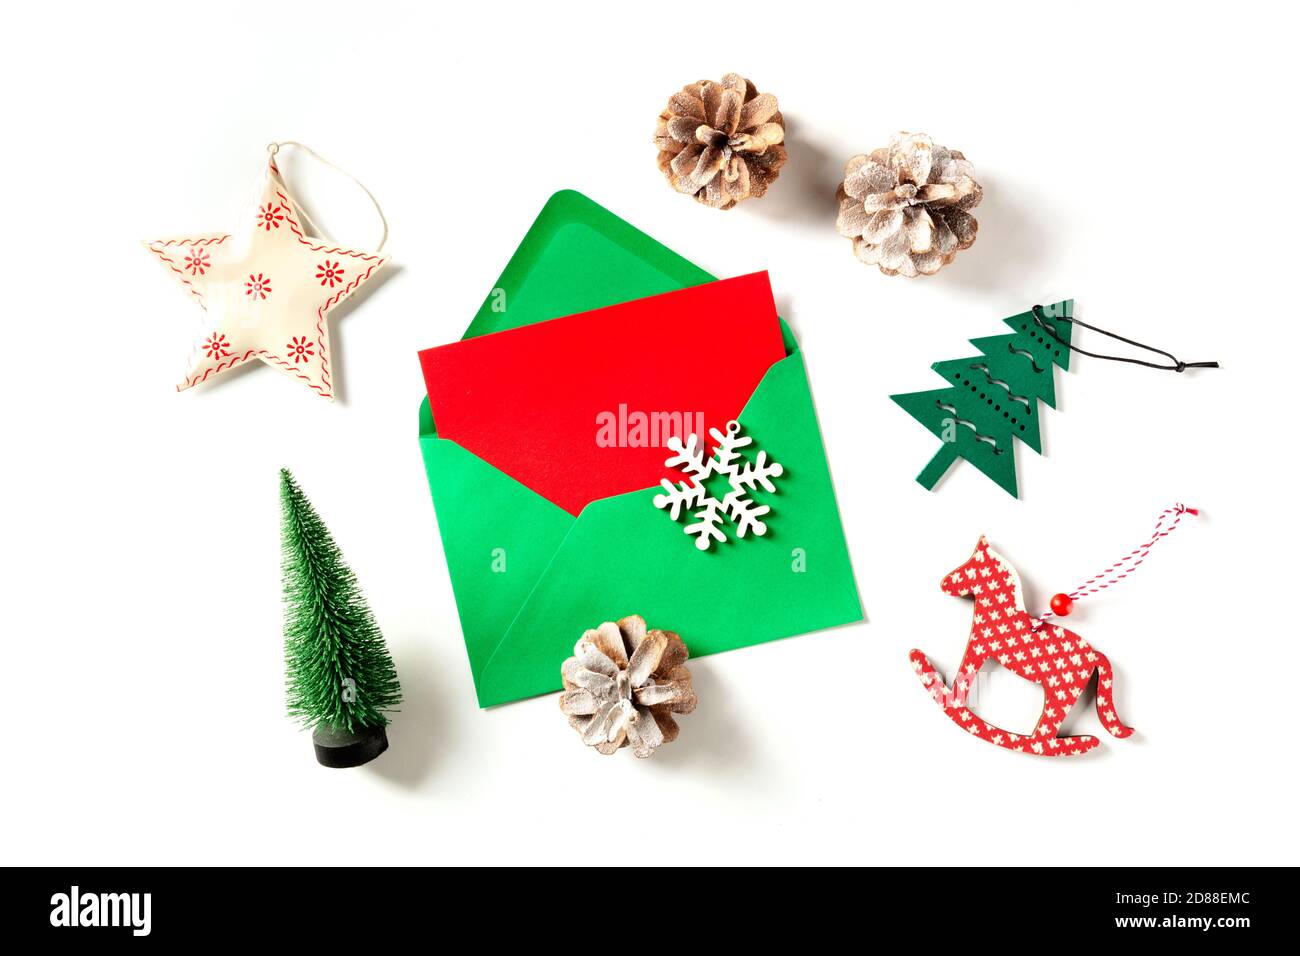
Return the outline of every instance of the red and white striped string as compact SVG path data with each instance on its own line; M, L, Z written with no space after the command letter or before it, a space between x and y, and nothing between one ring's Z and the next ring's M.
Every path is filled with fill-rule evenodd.
M1198 509L1187 507L1179 502L1160 513L1150 539L1110 566L1087 580L1067 595L1071 601L1077 601L1085 596L1097 593L1128 577L1143 563L1155 543L1171 534L1178 526L1184 514L1199 515ZM1049 610L1040 615L1038 619L1042 623L1055 614Z

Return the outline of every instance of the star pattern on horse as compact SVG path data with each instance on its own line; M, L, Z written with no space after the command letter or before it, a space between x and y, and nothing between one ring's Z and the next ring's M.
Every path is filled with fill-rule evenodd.
M914 671L937 704L957 724L974 736L1011 750L1045 756L1076 756L1098 747L1100 739L1086 735L1058 737L1059 728L1096 672L1098 676L1096 707L1105 729L1117 738L1128 738L1134 731L1119 719L1113 703L1113 670L1107 657L1074 632L1033 618L1024 608L1020 578L1014 567L981 537L970 560L945 576L940 587L949 595L975 599L970 636L951 689L921 650L912 649L910 657ZM984 721L967 706L967 697L981 667L991 659L1044 690L1044 706L1032 734L1013 734Z

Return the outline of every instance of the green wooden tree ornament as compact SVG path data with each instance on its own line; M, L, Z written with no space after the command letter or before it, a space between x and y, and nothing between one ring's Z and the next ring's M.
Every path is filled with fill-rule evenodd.
M381 633L352 572L327 529L289 471L280 470L282 515L282 566L285 613L284 629L288 710L290 715L313 729L313 742L318 762L329 767L350 767L369 762L387 749L386 714L400 704L401 692L395 669Z
M1004 320L1013 333L970 340L982 352L979 356L938 362L931 367L948 382L947 387L891 396L894 401L941 440L943 444L916 479L929 490L958 458L964 458L1013 496L1018 495L1013 438L1041 453L1039 400L1055 408L1054 365L1068 371L1073 313L1073 299L1014 315Z

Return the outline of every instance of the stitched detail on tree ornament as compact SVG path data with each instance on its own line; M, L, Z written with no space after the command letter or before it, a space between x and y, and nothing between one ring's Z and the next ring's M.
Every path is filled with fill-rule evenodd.
M994 438L980 434L974 422L959 417L956 407L942 402L936 402L937 406L951 415L956 424L963 425L971 429L976 439L992 446L995 454L1001 454L1003 450Z
M1046 370L1038 366L1034 356L1031 352L1017 349L1010 343L1008 343L1008 348L1011 353L1023 356L1029 360L1033 368L1036 373L1042 373Z
M999 386L1005 390L1009 398L1023 405L1028 414L1030 403L1027 398L1014 394L1011 390L1009 384L1001 380L993 378L989 371L987 366L983 364L972 364L971 368L982 372L990 385L995 385Z

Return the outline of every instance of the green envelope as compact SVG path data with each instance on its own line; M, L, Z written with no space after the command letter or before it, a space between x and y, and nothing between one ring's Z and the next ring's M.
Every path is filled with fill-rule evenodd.
M439 438L426 397L420 409L420 443L480 705L486 707L561 689L560 666L586 628L637 613L653 627L678 632L695 657L862 620L862 612L800 351L788 327L782 322L787 357L771 366L738 418L746 434L786 469L775 493L761 499L772 507L766 536L734 539L703 552L652 500L660 486L592 501L576 518L450 440ZM713 277L577 192L561 190L548 201L465 334L466 339L713 281Z

